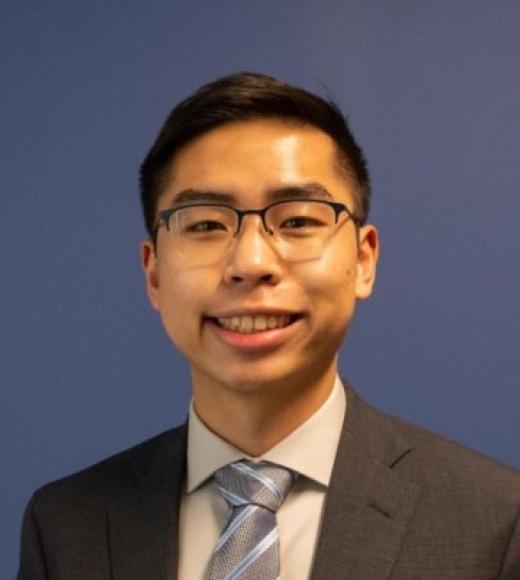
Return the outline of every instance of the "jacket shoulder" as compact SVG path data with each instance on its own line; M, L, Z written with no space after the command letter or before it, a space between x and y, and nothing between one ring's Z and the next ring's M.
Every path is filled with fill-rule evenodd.
M152 479L158 482L169 477L169 472L174 464L185 461L186 424L185 424L157 435L125 450L121 451L79 471L46 484L35 491L31 503L36 507L41 504L63 503L69 501L77 504L79 500L89 503L89 500L96 503L110 501L123 492L125 488L132 487L141 480Z
M462 481L466 489L474 484L481 487L486 486L499 492L509 490L516 496L520 498L520 471L446 437L435 433L404 420L389 415L385 415L387 422L397 434L410 444L410 449L395 466L398 471L405 470L412 475L426 483L432 484L438 480Z
M379 410L362 400L356 392L347 383L347 410L346 429L357 442L366 455L404 474L420 485L433 485L436 480L461 479L469 483L473 481L495 485L497 480L501 481L499 488L511 487L520 496L520 471L482 454L448 438L405 420Z
M351 436L364 442L358 444L365 458L372 462L383 464L398 481L414 484L418 490L418 497L402 549L393 569L394 577L409 577L409 570L416 570L419 562L425 577L478 577L501 578L520 578L520 471L501 463L463 445L404 420L376 410L353 394L351 398L353 404Z

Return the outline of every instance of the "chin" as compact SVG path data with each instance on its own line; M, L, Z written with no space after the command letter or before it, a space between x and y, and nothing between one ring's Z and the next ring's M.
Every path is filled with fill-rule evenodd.
M221 382L234 391L253 393L263 392L274 389L279 389L284 386L293 382L290 376L264 372L265 373L236 373L222 378Z
M309 368L308 364L304 365L303 361L290 363L286 360L280 361L269 361L265 360L252 361L248 364L231 364L226 367L224 372L220 369L210 375L206 375L211 382L218 383L226 390L241 393L257 394L277 391L278 393L286 392L299 385L305 385L313 382L330 371L330 365L319 365Z
M247 393L255 393L273 389L279 389L285 385L292 384L299 378L297 372L288 372L287 364L283 365L283 368L279 368L271 362L258 360L260 361L251 361L252 364L227 364L223 361L222 367L214 370L213 372L207 369L203 371L199 368L200 373L195 371L194 378L203 383L218 385L222 388L231 391Z

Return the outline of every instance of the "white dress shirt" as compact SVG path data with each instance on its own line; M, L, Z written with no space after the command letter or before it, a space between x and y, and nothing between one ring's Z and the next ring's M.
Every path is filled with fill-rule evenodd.
M203 580L207 575L207 569L213 550L229 516L229 508L214 486L212 478L213 473L224 465L243 459L255 461L269 461L286 467L299 474L294 486L277 513L280 542L281 580L304 580L309 578L321 523L323 508L346 410L346 394L338 376L330 395L320 408L304 423L260 457L251 458L209 430L198 417L192 405L190 406L187 457L187 480L181 503L179 538L180 547L179 564L179 580Z

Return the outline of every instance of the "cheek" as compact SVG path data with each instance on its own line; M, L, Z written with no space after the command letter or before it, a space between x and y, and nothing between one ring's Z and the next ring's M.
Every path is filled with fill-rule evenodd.
M311 312L311 322L316 333L316 339L324 344L332 343L337 348L350 324L355 311L355 290L356 268L355 256L354 252L337 252L325 254L319 262L315 264L311 275L310 268L304 280Z
M163 324L170 338L180 347L183 342L190 340L199 332L202 308L204 301L204 291L208 286L207 280L184 269L180 271L166 265L160 272L160 313Z
M342 336L347 328L353 315L355 307L355 268L350 268L344 263L337 265L337 269L331 269L326 266L315 271L313 277L301 278L305 288L311 315L310 321L315 331L319 330L319 334L323 338L327 336Z
M314 294L323 298L331 299L333 306L339 302L344 300L354 294L355 287L356 265L355 255L351 252L337 250L333 252L325 253L322 257L315 265L313 269L311 282L311 275L307 276L308 282Z

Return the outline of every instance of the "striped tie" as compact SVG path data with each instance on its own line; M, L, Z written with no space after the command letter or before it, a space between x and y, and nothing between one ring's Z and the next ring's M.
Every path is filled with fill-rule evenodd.
M293 484L295 478L290 470L268 462L254 463L246 460L224 466L213 475L218 489L231 509L229 520L220 537L215 548L209 569L209 580L277 580L280 571L278 533L276 513Z

